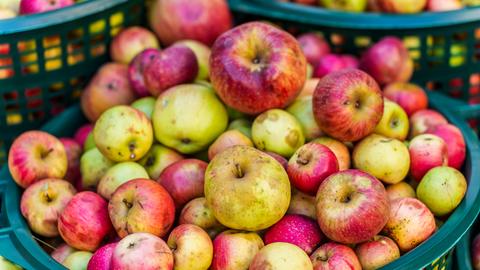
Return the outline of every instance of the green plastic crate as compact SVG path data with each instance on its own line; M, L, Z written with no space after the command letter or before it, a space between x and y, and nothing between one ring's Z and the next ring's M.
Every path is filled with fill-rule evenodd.
M480 166L473 166L480 158L480 146L477 138L473 131L462 118L447 109L455 104L439 94L431 93L430 98L432 107L437 109L447 117L451 122L462 130L467 144L467 158L464 172L469 182L469 187L465 198L441 229L428 240L396 261L385 267L385 269L419 269L433 263L432 269L450 269L452 259L451 252L453 247L471 225L480 210L480 184L478 180L480 176ZM63 268L45 253L32 237L31 233L19 210L19 202L22 190L16 186L5 166L0 173L0 255L28 269L49 269L54 270ZM86 122L78 105L70 108L46 124L42 129L57 136L71 136L78 126Z
M313 31L321 33L331 45L334 52L360 55L366 48L383 37L393 35L402 38L411 55L415 62L415 70L413 81L430 90L439 91L461 100L466 104L475 104L480 103L480 7L468 8L457 11L400 15L375 13L351 13L301 5L289 2L280 2L276 0L229 0L231 8L236 14L236 18L241 22L253 20L267 20L277 24L295 34Z
M98 68L102 64L108 60L108 45L114 35L118 33L123 27L140 24L144 16L144 0L91 0L62 9L39 14L18 17L6 20L0 20L0 166L6 162L7 150L13 139L23 131L40 127L44 122L78 100L81 92L88 80Z

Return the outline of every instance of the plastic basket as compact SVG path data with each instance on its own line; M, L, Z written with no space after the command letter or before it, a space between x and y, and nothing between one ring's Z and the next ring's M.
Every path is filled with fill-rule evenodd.
M59 10L5 20L0 20L0 167L6 160L7 150L13 138L23 131L40 127L44 122L77 100L85 84L102 63L108 60L108 45L113 36L126 26L138 24L142 21L144 10L144 0L93 0L81 3Z
M412 80L430 90L440 91L461 100L466 104L480 103L480 7L447 12L428 12L411 15L401 15L374 13L348 13L275 0L229 0L231 8L235 12L240 22L262 19L271 21L296 34L303 32L312 31L320 32L331 45L334 52L354 53L358 55L370 45L385 36L392 35L402 38L411 55L415 62L415 73Z
M480 189L478 181L471 181L480 177L480 168L474 165L473 161L478 161L480 157L480 147L477 137L465 121L446 109L451 106L449 100L435 93L431 93L431 105L445 115L450 121L461 129L465 137L468 149L466 163L464 172L469 182L469 187L465 198L441 229L428 240L396 261L387 266L386 269L419 269L432 264L432 269L449 269L452 259L451 250L464 233L471 225L480 210ZM8 168L4 167L0 174L0 254L10 260L29 269L62 269L60 265L52 260L39 246L32 237L27 225L19 211L19 202L21 191L11 178ZM62 113L44 126L42 129L57 136L64 136L71 135L79 125L86 121L83 117L78 104Z

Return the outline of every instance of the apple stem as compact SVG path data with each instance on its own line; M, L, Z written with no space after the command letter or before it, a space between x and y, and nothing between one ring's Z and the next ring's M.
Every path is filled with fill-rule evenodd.
M41 159L43 159L48 156L52 151L53 153L53 149L52 148L48 149L46 152L42 152L41 155Z
M130 155L130 159L135 159L136 156L134 152L135 148L135 144L133 142L129 144L129 149L131 153Z
M311 156L311 155L303 151L302 151L298 154L297 161L296 159L297 164L302 165L307 165L309 163Z
M241 178L245 175L244 174L241 168L240 164L236 163L235 162L235 167L236 169L235 174L237 178Z
M125 199L123 199L123 203L125 203L125 204L128 209L132 208L132 203L129 202Z

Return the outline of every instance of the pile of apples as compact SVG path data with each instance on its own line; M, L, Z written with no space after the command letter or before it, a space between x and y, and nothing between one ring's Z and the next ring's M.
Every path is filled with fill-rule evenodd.
M476 0L398 0L347 0L343 1L331 0L290 0L290 1L298 4L315 6L316 5L329 9L353 12L379 12L403 14L419 13L424 11L437 12L456 10L464 8L468 6L478 6L480 3ZM288 2L288 0L278 0L284 2Z
M204 20L181 20L187 13L178 11L182 1L164 0L153 3L150 21L154 33L140 27L125 28L112 42L110 51L113 62L102 65L80 98L83 112L92 123L79 127L73 138L58 138L41 131L27 131L15 140L9 152L8 165L13 179L24 191L20 204L21 212L35 234L47 238L60 237L65 242L51 253L52 257L69 269L215 269L255 270L274 269L376 269L397 259L429 238L462 200L468 183L460 171L465 159L465 143L461 132L437 112L428 108L427 94L418 86L408 83L413 71L413 63L401 41L389 36L368 49L360 59L336 55L329 57L342 63L341 69L320 63L327 53L318 53L318 48L329 49L322 39L311 34L297 38L270 24L255 21L231 29L231 16L224 0L209 1L197 10ZM319 78L307 79L307 63L314 67ZM161 50L157 37L165 47Z

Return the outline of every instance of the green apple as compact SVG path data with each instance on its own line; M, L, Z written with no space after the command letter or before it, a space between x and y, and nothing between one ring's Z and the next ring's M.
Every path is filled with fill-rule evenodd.
M318 125L315 120L313 113L312 104L312 96L306 96L301 98L298 98L285 110L296 117L302 127L302 130L306 140L309 141L322 136L322 133Z
M362 139L355 147L352 156L354 167L370 174L387 184L394 184L400 182L407 176L410 166L410 157L408 149L401 141L376 134L372 134Z
M159 144L154 144L149 151L138 163L144 167L148 173L151 179L158 179L161 173L165 168L179 160L183 159L183 156L179 154L175 151Z
M228 116L225 107L211 90L204 86L196 84L185 84L170 88L159 96L156 103L152 118L154 129L156 139L161 143L182 153L191 154L198 152L206 148L211 143L226 129L228 122Z
M198 74L196 78L196 80L206 80L209 78L209 74L210 70L209 65L210 54L211 52L210 48L202 43L199 42L194 40L183 40L176 43L174 44L181 44L186 46L190 48L194 53L197 59L198 65L199 65Z
M80 161L80 169L82 177L82 187L89 190L91 189L96 190L98 184L100 180L105 174L109 168L113 166L115 163L107 158L95 147L89 150L82 155Z
M62 264L64 266L68 269L71 270L86 270L90 259L93 255L91 252L85 251L76 251L66 257Z
M131 106L132 107L138 110L143 112L150 120L154 109L156 99L153 97L148 96L150 97L145 97L137 100L132 103Z
M228 106L226 106L227 111L229 118L229 119L234 120L243 118L247 117L247 115L243 113Z
M303 133L301 124L298 121L294 116L287 112L279 109L271 109L259 115L254 121L252 127L252 138L255 145L258 149L267 151L274 152L288 158L301 146L305 143L305 139Z
M251 132L252 122L246 119L238 119L233 121L229 124L229 125L227 129L230 130L237 130L243 133L243 134L251 139L252 137Z
M459 171L452 167L440 166L441 167L436 167L428 171L422 179L417 188L417 197L431 210L433 214L440 217L448 214L454 210L461 202L465 194L467 187L467 183L463 174Z
M0 269L5 270L19 270L23 269L19 266L15 264L14 264L6 259L2 256L0 256Z
M340 10L344 11L355 12L362 12L366 9L368 0L341 0L343 1L335 0L320 0L320 4L328 9Z
M233 146L216 155L208 166L205 175L205 183L204 188L206 201L211 208L216 219L225 226L234 229L252 231L257 231L270 227L281 219L288 210L291 194L289 178L281 164L269 155L249 146Z
M387 99L384 99L384 112L382 117L380 121L375 128L374 132L387 137L396 139L401 140L405 140L408 134L409 130L409 119L406 113L402 107L396 103L391 101Z
M130 180L140 178L145 179L149 179L149 176L146 170L140 164L133 162L123 162L114 165L108 170L98 183L97 192L99 194L106 199L109 200L118 187L124 183Z
M96 147L95 144L94 138L93 136L93 132L90 132L85 140L84 145L84 152L85 152L91 149Z
M140 159L147 153L151 146L153 141L153 132L151 123L147 116L138 110L128 106L120 105L111 108L105 111L96 122L93 132L95 143L100 152L110 160L118 162L129 161L135 161Z

